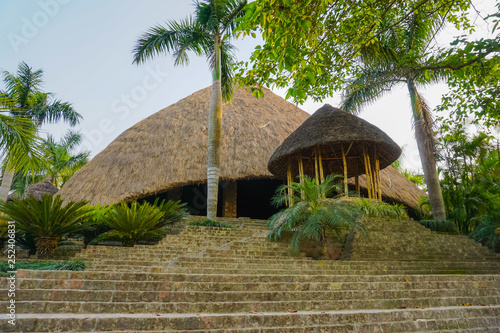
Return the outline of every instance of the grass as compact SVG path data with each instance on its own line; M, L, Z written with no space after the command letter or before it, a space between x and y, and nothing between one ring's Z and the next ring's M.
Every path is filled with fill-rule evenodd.
M36 270L62 270L79 271L83 271L87 266L84 262L75 260L69 261L61 261L63 262L55 261L16 261L15 270L19 269ZM4 276L8 276L8 271L12 271L9 267L8 262L4 261L0 263L0 277Z

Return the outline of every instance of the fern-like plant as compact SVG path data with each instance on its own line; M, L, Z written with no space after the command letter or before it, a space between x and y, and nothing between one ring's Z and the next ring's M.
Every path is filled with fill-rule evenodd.
M356 206L349 202L330 198L337 193L341 193L341 186L333 181L341 175L331 175L325 179L323 183L319 184L316 179L304 176L300 183L293 183L279 187L272 201L274 205L279 206L292 202L293 204L274 215L268 220L268 225L271 229L269 236L271 240L278 240L285 236L291 236L290 248L294 252L298 252L301 244L307 240L317 241L321 245L322 253L321 258L327 259L327 232L334 232L338 234L345 232L365 231L362 222L362 211ZM287 189L292 189L294 194L289 196Z
M55 196L44 194L39 201L33 197L26 199L0 203L0 210L16 222L16 231L27 234L33 234L35 238L36 247L39 258L45 258L53 254L57 246L57 242L62 236L90 228L89 223L93 217L95 211L90 207L86 206L87 202L83 201L79 202L70 202L64 205L60 196Z
M356 204L366 216L371 217L388 217L403 218L407 218L408 216L406 209L403 205L397 204L391 205L383 202L370 200L366 199L360 199Z
M189 223L189 225L196 226L210 227L227 228L234 228L234 225L226 223L224 223L208 219L200 221L193 221Z
M165 236L166 232L161 228L166 222L172 223L180 219L185 213L183 207L179 202L163 201L158 204L158 200L153 204L146 202L141 203L134 201L129 204L123 201L119 205L115 205L101 220L113 230L100 235L92 241L92 245L107 239L120 240L124 246L132 246L143 240L153 240L160 239Z

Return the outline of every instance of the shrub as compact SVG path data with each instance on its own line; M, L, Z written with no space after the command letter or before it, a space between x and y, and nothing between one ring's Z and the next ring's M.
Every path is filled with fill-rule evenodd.
M193 221L189 223L189 225L196 226L210 227L229 228L234 228L235 226L231 224L218 222L213 220L207 219L206 220L198 221Z
M433 231L444 232L457 233L458 231L456 225L453 221L449 220L444 221L438 220L422 220L418 222L425 227L430 229Z
M102 218L102 222L106 224L112 230L100 235L91 242L91 245L103 240L120 240L124 246L132 246L143 240L158 240L162 238L166 235L166 231L160 227L168 223L173 223L181 219L185 214L184 203L169 201L167 202L163 201L158 204L158 199L152 204L145 202L140 203L133 201L130 205L123 201L118 205L113 206Z
M17 269L40 270L60 270L81 271L85 270L87 266L84 262L76 260L72 260L70 261L61 262L49 261L17 261L15 267ZM12 270L9 266L7 262L0 262L0 276L7 276L7 272Z
M94 213L93 209L87 206L85 201L77 202L70 202L65 205L59 195L55 196L44 194L39 201L33 197L23 200L16 200L0 203L0 210L12 219L16 221L16 230L21 233L30 234L34 235L38 257L43 258L52 255L57 246L57 242L62 236L90 228L89 222L92 220Z
M391 205L383 202L364 199L360 199L356 204L361 211L367 216L372 217L386 217L407 218L408 216L406 209L403 205L397 204Z

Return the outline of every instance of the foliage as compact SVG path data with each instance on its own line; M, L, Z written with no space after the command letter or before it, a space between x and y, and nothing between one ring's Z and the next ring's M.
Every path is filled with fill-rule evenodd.
M235 228L234 225L226 223L224 223L208 219L201 221L193 221L189 223L189 225L196 226L210 227L227 228Z
M84 262L76 260L72 260L68 261L30 261L16 261L15 269L40 270L62 270L77 271L81 271L85 270L87 266ZM9 268L7 261L2 261L4 262L0 262L0 276L9 276L7 272L13 270Z
M67 234L72 233L89 228L89 222L92 218L94 213L92 209L86 206L86 201L76 202L69 202L63 206L63 201L59 195L54 197L50 195L46 194L42 196L40 201L32 197L22 200L16 200L0 203L0 210L12 219L16 221L16 231L23 233L29 233L35 235L36 239L38 255L44 257L53 253L57 245L57 240Z
M432 231L445 232L453 233L457 233L457 227L454 221L448 220L444 221L436 220L420 220L419 223L425 227L431 229Z
M45 165L41 170L32 172L27 175L17 172L14 177L12 188L13 192L19 197L23 197L25 191L29 185L40 182L48 177L53 185L60 189L69 178L84 165L87 163L90 152L85 152L75 153L74 150L82 141L82 135L74 131L68 130L60 141L56 142L53 137L49 135L47 139L42 140L45 153Z
M437 109L451 114L442 117L445 126L462 126L467 120L477 124L480 123L488 127L500 126L500 101L498 97L500 93L500 28L499 24L500 12L500 4L496 4L498 12L486 18L493 26L492 30L493 38L470 41L466 35L458 37L452 44L453 48L443 54L443 62L447 62L449 66L457 68L456 73L448 82L449 92L442 99L442 103ZM469 63L469 66L461 67L462 63Z
M287 98L291 95L297 102L302 102L309 97L317 101L332 96L335 91L341 90L347 76L354 72L358 64L357 59L363 49L375 46L378 39L389 36L394 31L406 31L410 34L421 32L407 30L407 18L417 14L427 18L431 21L438 21L439 25L450 22L465 28L471 27L465 16L466 11L470 5L469 1L462 0L458 1L426 0L420 2L403 0L388 2L375 0L344 2L319 1L257 0L247 6L246 14L239 28L246 35L256 36L255 32L260 32L265 45L257 46L250 59L250 63L240 64L239 75L246 86L253 87L257 94L262 94L261 86L287 88ZM414 64L417 55L410 52L404 55L403 61L409 65ZM421 67L422 72L427 70Z
M180 202L180 200L176 201L171 200L159 202L158 198L154 201L153 205L158 207L162 212L163 214L162 222L158 225L161 227L168 225L173 224L179 221L184 217L188 215L188 210L184 207L188 204Z
M499 211L494 212L489 215L485 216L482 223L477 226L471 235L472 238L488 246L497 250L497 252L500 252L500 209Z
M361 231L365 230L361 222L362 214L360 209L348 202L329 198L335 194L341 191L340 185L333 182L341 175L330 175L319 185L317 180L304 176L300 183L294 183L278 188L272 202L277 206L292 202L290 206L280 211L269 219L268 224L271 230L269 236L271 240L278 240L285 236L291 236L290 248L293 252L297 252L301 244L307 240L318 241L321 245L323 258L327 258L326 239L327 232L333 232L340 234L347 232ZM289 194L288 189L293 190L293 194Z
M113 230L100 235L92 241L92 245L104 240L121 240L124 246L132 246L143 240L154 240L163 238L166 234L165 230L160 227L166 223L165 217L170 224L181 218L184 213L184 209L179 202L170 202L161 201L159 204L157 199L153 205L147 202L138 203L136 200L128 204L123 201L118 205L114 205L102 218L102 221Z
M360 199L356 204L357 208L361 210L365 216L372 217L385 217L404 218L408 218L408 214L404 205L398 204L391 205L383 202L376 201L365 199Z
M470 234L476 226L480 225L487 216L500 209L500 157L498 149L492 144L493 138L481 132L474 135L468 135L463 127L457 127L452 130L444 131L438 142L441 161L443 167L442 174L442 187L448 216L457 224L460 234Z

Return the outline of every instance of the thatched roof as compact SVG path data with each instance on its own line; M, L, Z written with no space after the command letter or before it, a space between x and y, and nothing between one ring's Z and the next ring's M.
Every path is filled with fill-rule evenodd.
M66 200L87 200L91 203L113 204L123 200L131 200L163 192L169 189L185 185L206 183L207 135L208 112L211 88L205 88L154 114L126 130L76 173L60 190L60 195ZM267 169L266 162L282 141L310 116L307 113L268 90L265 91L265 97L257 99L242 88L235 92L234 98L231 103L223 108L223 120L221 158L221 180L228 180L273 177Z
M382 197L398 203L402 203L409 207L415 209L419 201L421 196L426 196L428 195L398 171L391 166L389 166L380 171L382 193ZM366 189L366 176L362 174L359 178L359 184L361 188ZM348 184L354 186L355 182L354 178L348 178Z
M310 117L279 146L273 154L268 163L268 168L270 172L278 176L286 176L289 160L295 160L300 152L302 156L310 159L316 146L320 148L325 161L326 174L335 173L342 173L343 168L342 161L342 144L350 157L363 156L363 146L372 152L375 145L380 161L380 170L389 165L401 155L401 149L390 137L377 127L360 118L326 104ZM353 163L357 163L356 159L349 159L348 164L348 177L354 176L357 166ZM304 174L313 174L310 169L314 170L314 163L304 164ZM358 172L363 173L361 166Z
M34 184L30 185L26 190L24 196L24 198L28 198L32 196L38 200L41 200L42 195L47 194L55 195L58 191L58 188L57 188L51 183L49 179L46 179L41 182Z

